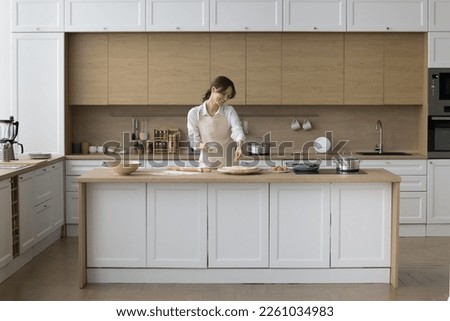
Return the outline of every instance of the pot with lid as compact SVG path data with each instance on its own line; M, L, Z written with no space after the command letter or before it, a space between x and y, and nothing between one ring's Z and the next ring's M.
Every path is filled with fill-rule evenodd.
M270 143L269 143L262 141L258 142L252 141L254 142L246 142L246 150L249 155L269 155L270 153Z
M338 155L340 156L336 159L337 161L336 169L338 173L354 173L359 172L361 159L360 161L360 159L353 156L344 156Z

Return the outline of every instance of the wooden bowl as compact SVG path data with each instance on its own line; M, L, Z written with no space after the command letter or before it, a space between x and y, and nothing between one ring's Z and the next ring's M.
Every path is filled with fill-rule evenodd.
M120 175L128 175L135 171L139 168L139 162L137 161L131 161L127 162L122 162L118 165L113 167L112 168L113 171Z

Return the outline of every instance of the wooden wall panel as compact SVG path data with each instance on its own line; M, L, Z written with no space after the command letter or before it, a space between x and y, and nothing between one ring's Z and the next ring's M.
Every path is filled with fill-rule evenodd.
M95 34L87 33L81 33L79 34L71 34L69 40L69 55L68 59L69 65L69 104L73 105L94 104L108 104L108 34L104 33Z
M344 60L343 33L283 33L282 80L282 104L343 104L343 76Z
M281 104L281 94L282 90L281 81L281 56L282 52L281 33L249 33L247 36L247 70L246 85L247 91L246 100L247 104Z
M423 101L423 89L424 67L425 60L424 55L424 33L386 33L384 36L384 104L414 104L421 105Z
M235 86L237 94L235 98L230 103L231 105L236 104L246 104L246 33L211 33L211 80L220 75L226 76L232 80Z
M148 104L181 104L196 105L201 103L201 98L209 86L210 80L210 37L209 33L148 33L148 75L149 79L148 98Z
M379 33L370 34L364 33L347 33L345 36L345 75L344 90L345 88L344 101L345 104L383 104L383 44L383 34Z
M111 33L109 36L109 66L108 71L109 104L148 104L148 72L147 35L140 33L135 33L131 34L125 33Z

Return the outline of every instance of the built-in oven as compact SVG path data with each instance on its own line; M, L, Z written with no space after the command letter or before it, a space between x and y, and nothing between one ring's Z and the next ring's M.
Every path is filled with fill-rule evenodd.
M429 79L428 93L429 115L436 115L434 116L443 115L450 115L450 68L428 68L428 81Z
M450 116L428 116L428 158L450 158Z

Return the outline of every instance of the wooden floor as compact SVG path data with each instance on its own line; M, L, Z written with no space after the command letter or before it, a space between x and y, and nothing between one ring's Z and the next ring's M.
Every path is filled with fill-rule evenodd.
M50 300L54 301L65 300L157 300L161 301L174 300L255 300L282 301L295 300L329 301L338 300L418 300L422 301L435 300L448 300L449 293L450 237L435 237L431 238L400 238L400 255L399 288L393 289L387 284L233 284L190 285L176 284L89 284L83 289L77 288L77 238L65 238L58 241L15 274L0 285L0 300Z

